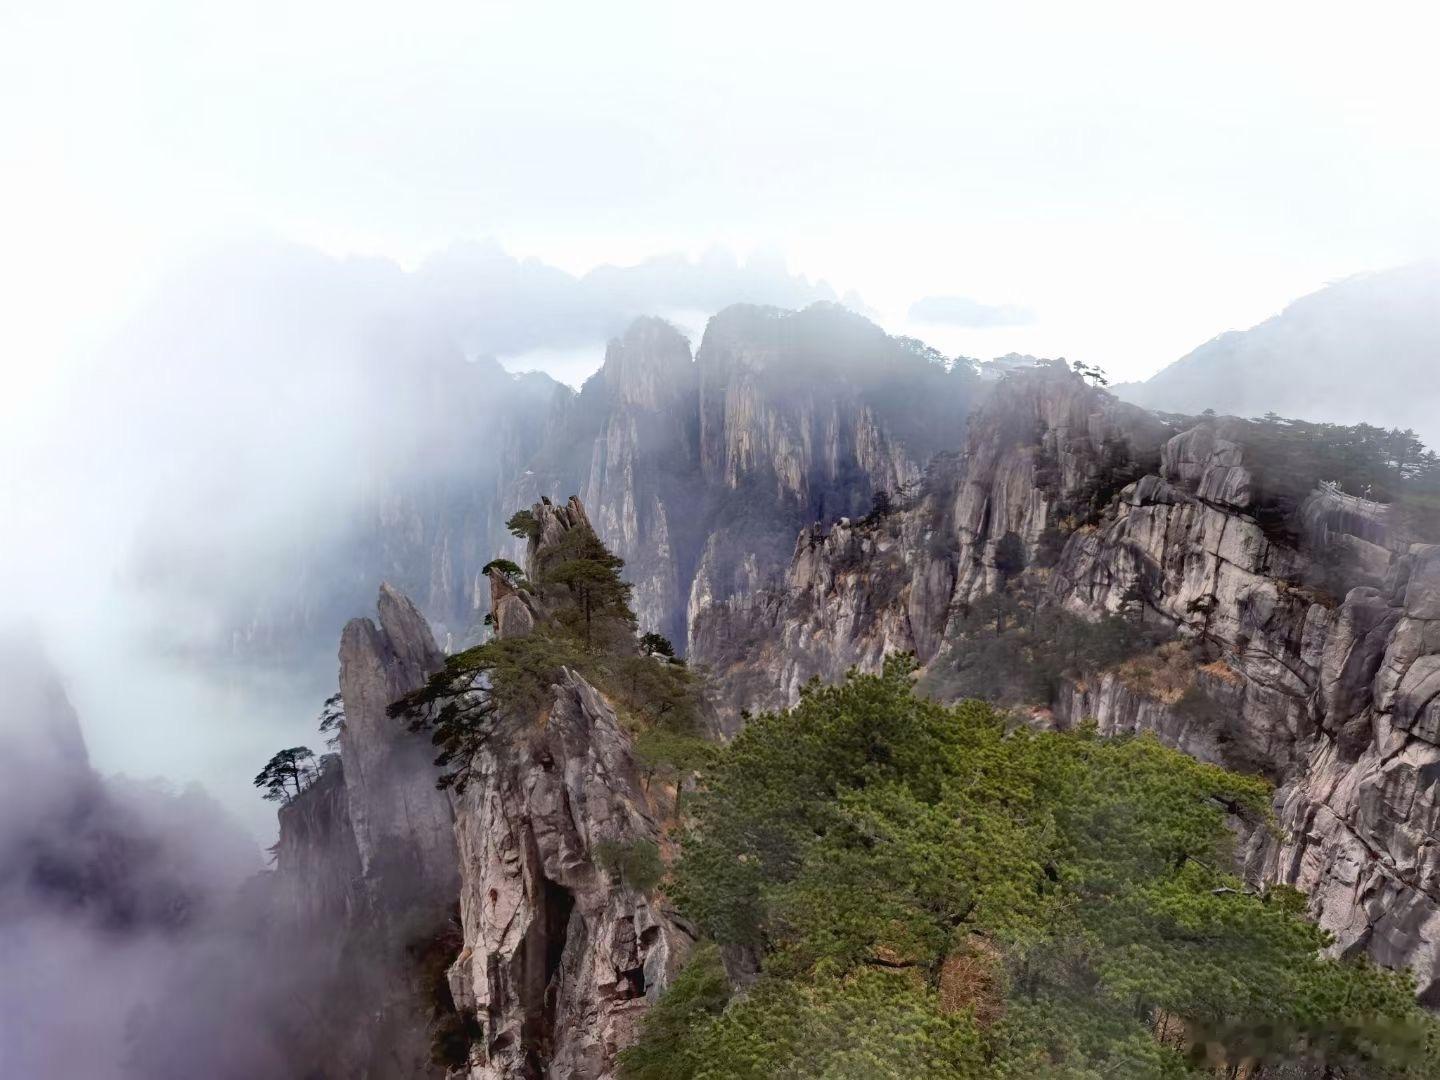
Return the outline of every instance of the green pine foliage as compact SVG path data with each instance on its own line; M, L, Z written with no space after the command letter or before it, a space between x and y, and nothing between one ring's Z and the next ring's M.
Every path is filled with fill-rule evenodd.
M537 554L534 583L524 581L516 564L498 559L489 565L535 594L544 616L530 634L494 639L452 655L425 685L390 705L389 715L406 720L412 732L428 734L438 750L439 788L463 792L470 781L472 761L503 717L533 718L540 723L552 699L552 688L568 669L580 674L606 694L632 732L651 736L652 771L665 767L685 773L700 756L693 746L700 740L700 685L662 636L652 633L637 641L629 585L620 577L624 564L588 529L574 528ZM531 511L520 511L509 520L515 535L538 535L539 525Z
M1294 543L1293 514L1320 482L1334 482L1346 493L1393 505L1406 525L1424 537L1440 536L1440 457L1426 448L1413 430L1383 429L1366 424L1346 425L1310 422L1271 414L1247 421L1227 420L1224 434L1244 446L1245 460L1256 480L1256 518L1274 539Z
M644 1064L650 1030L648 1019L639 1052L626 1052L626 1076L704 1080L787 1080L903 1078L910 1080L966 1080L984 1075L984 1046L976 1027L965 1014L947 1014L934 1007L933 995L905 973L880 969L868 969L846 974L826 971L804 981L764 980L717 1016L696 1008L691 1013L692 1026L682 1032L670 1032L678 1052L660 1066L629 1072L630 1060Z
M540 525L533 512L528 509L523 509L516 512L507 520L506 528L515 537L528 540L538 538L540 534Z
M1408 977L1323 955L1327 935L1303 918L1303 905L1292 889L1253 890L1232 873L1232 818L1268 828L1268 785L1193 760L1148 738L1100 739L1090 730L1068 733L1007 732L1003 714L976 700L948 708L912 693L913 662L895 658L879 676L851 676L839 687L810 686L794 710L756 717L707 769L667 892L718 946L760 958L759 980L729 1000L713 949L703 949L645 1025L640 1043L623 1058L630 1077L950 1077L1094 1080L1199 1077L1246 1066L1315 1067L1349 1079L1433 1076L1438 1065L1435 1023L1415 1006Z
M666 637L656 632L645 632L640 639L640 649L647 656L660 656L673 660L676 656L673 645Z
M628 1080L688 1080L696 1075L697 1064L708 1055L699 1045L696 1036L710 1029L710 1023L723 1012L731 997L731 989L723 968L717 945L709 941L698 943L687 963L664 994L645 1016L645 1039L625 1052L625 1074Z
M1115 667L1130 658L1152 650L1175 636L1169 626L1143 623L1143 605L1137 600L1128 615L1106 614L1092 621L1052 606L1045 606L1033 592L1015 590L986 594L966 607L954 622L947 650L932 664L919 684L923 692L944 702L972 698L1007 707L1051 702L1065 679L1077 679Z
M300 746L281 750L273 755L253 781L254 786L261 789L266 800L287 804L303 792L317 778L318 773L313 752L308 747Z
M543 549L536 559L537 585L551 597L563 590L568 601L556 605L555 618L574 635L579 636L587 649L623 647L633 649L635 617L629 605L631 586L619 576L625 561L610 552L591 529L574 528L563 533L557 542Z
M658 846L653 840L642 838L628 841L616 840L602 840L596 845L595 856L596 865L628 888L644 893L650 893L664 876L664 866Z
M487 576L493 572L500 574L508 583L517 588L527 591L531 591L531 586L525 578L523 569L511 560L503 558L495 558L482 567L481 574Z
M324 701L318 719L318 731L326 736L327 745L332 747L337 744L345 726L345 716L343 698L338 690Z

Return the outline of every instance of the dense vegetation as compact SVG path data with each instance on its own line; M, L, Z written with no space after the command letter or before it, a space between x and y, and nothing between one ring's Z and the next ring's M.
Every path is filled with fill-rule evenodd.
M1394 505L1408 526L1423 535L1434 535L1440 522L1440 457L1426 448L1413 430L1385 429L1366 424L1344 425L1312 422L1282 417L1272 413L1250 421L1226 420L1222 434L1243 444L1246 464L1250 466L1256 482L1257 512L1262 525L1273 533L1285 530L1298 508L1320 482L1335 483L1346 494Z
M1276 497L1304 497L1321 481L1335 482L1347 493L1384 502L1392 502L1415 486L1440 482L1440 458L1425 446L1413 430L1385 429L1362 423L1349 426L1285 418L1273 413L1257 419L1238 422L1237 434L1268 493Z
M1253 890L1230 872L1231 820L1268 828L1266 784L1199 763L1148 738L1103 740L1090 733L1007 733L1002 714L980 701L945 707L912 694L910 663L896 658L877 676L852 676L838 688L810 687L794 710L756 717L707 770L668 889L710 939L645 1021L641 1042L623 1058L633 1080L800 1077L1041 1078L1080 1080L1206 1076L1422 1077L1440 1068L1434 1023L1416 1009L1407 977L1322 955L1326 935L1303 919L1299 895L1288 889ZM722 950L734 969L758 971L745 993L735 995L721 967Z
M1135 590L1123 614L1105 614L1092 621L1043 603L1033 589L1013 585L968 604L955 618L945 652L932 664L921 682L921 690L936 699L950 701L972 698L1007 707L1053 702L1065 679L1074 679L1109 669L1133 657L1149 652L1175 636L1167 621L1145 620L1143 590Z
M540 526L533 512L524 509L509 519L511 533L532 543L533 581L515 563L497 559L486 566L512 587L525 593L539 616L530 634L497 638L450 656L428 683L389 706L390 715L406 719L412 731L429 734L438 749L439 787L463 792L470 779L472 761L502 717L539 717L551 701L551 687L563 677L564 668L577 672L606 694L636 738L643 762L651 775L662 770L674 774L677 790L683 787L685 776L707 758L708 746L700 736L700 699L697 682L665 638L650 632L637 639L628 583L621 578L624 561L609 551L589 527L568 528L551 543L539 545Z

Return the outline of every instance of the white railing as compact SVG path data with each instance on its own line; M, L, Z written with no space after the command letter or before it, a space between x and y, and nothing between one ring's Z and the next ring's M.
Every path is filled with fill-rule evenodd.
M1338 484L1332 481L1320 481L1318 487L1320 491L1339 502L1341 506L1359 512L1374 515L1382 515L1388 510L1388 505L1380 502L1349 494L1341 490Z

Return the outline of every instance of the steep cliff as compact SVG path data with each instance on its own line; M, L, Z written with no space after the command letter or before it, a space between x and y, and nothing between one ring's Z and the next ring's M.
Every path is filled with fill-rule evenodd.
M1253 836L1247 866L1256 878L1299 885L1340 948L1365 950L1381 962L1415 969L1423 998L1440 1002L1440 891L1433 831L1440 809L1440 548L1412 543L1385 508L1321 485L1277 528L1262 505L1274 480L1247 459L1246 426L1223 420L1161 420L1093 390L1061 368L1010 375L972 423L963 455L936 463L917 495L890 514L802 532L782 589L736 598L698 614L692 656L729 680L729 709L788 705L808 677L836 680L850 664L874 671L886 651L911 650L936 671L970 646L955 631L971 604L1016 572L1044 604L1092 618L1117 611L1178 631L1198 657L1172 650L1152 662L1170 668L1164 690L1126 666L1067 680L1038 721L1069 724L1093 717L1105 733L1147 730L1199 757L1265 773L1276 781L1280 832Z
M280 809L275 875L270 888L270 947L304 956L311 980L297 995L306 998L313 1022L292 1036L293 1052L311 1075L383 1080L444 1075L430 1057L433 1009L423 959L444 936L460 889L453 815L447 795L437 790L432 748L385 713L390 702L421 685L444 660L425 621L411 600L387 584L379 589L378 620L354 619L343 628L339 656L344 718L339 737L340 754L324 756L313 782Z
M570 352L619 335L638 316L669 312L713 312L742 298L796 308L835 296L769 260L654 258L629 266L602 266L578 278L532 259L516 259L490 244L458 244L410 271L378 258L332 258L304 247L265 240L224 245L166 278L104 348L105 360L70 405L78 428L92 432L108 452L86 464L90 481L125 493L96 520L137 510L128 577L158 605L153 629L171 645L208 660L321 670L336 626L369 602L382 579L414 598L445 648L455 648L477 630L489 595L478 570L495 554L507 514L536 496L511 503L508 489L534 461L546 434L541 420L554 395L576 396L545 374L509 374L495 357L523 359L536 350ZM543 492L582 490L568 483Z
M960 454L938 454L922 478L882 512L802 530L782 583L697 609L691 629L693 658L719 674L720 692L732 708L790 705L808 678L836 679L851 665L874 671L888 651L914 651L923 663L937 656L956 607L998 585L997 548L1008 534L1021 540L1029 562L1041 561L1062 533L1093 517L1134 463L1155 460L1170 428L1154 416L1095 393L1065 369L1042 368L1005 379L971 421Z
M354 619L345 626L340 645L340 689L345 711L340 746L350 816L368 896L381 912L420 908L444 912L453 901L457 885L452 811L447 796L434 787L433 749L386 714L391 703L423 683L444 661L426 622L410 600L387 584L379 590L379 625L368 619Z
M287 929L305 941L326 988L313 1004L325 1047L300 1043L320 1074L374 1079L449 1074L473 1079L559 1077L598 1080L612 1076L617 1052L633 1039L636 1023L688 951L690 936L654 892L654 883L619 869L627 852L648 851L659 859L661 823L635 761L632 739L611 702L576 668L546 664L523 704L508 704L485 722L483 741L466 749L467 782L450 793L437 789L436 746L389 712L391 704L425 687L447 665L417 607L390 586L381 587L378 622L357 618L345 626L340 649L340 683L344 709L339 755L326 756L314 780L281 809L274 898ZM560 630L557 621L577 603L564 586L545 586L553 552L575 553L576 533L595 540L584 505L574 497L566 505L536 502L525 559L529 582L492 568L488 581L497 643ZM645 665L627 615L595 642ZM461 701L484 695L490 675L460 675Z
M359 921L363 901L361 861L349 810L349 796L339 755L322 757L317 778L302 794L278 811L279 835L274 851L278 900L284 920L312 932L324 928L341 932Z
M729 308L712 318L693 360L686 339L661 320L641 319L609 346L603 367L577 395L557 394L543 423L544 438L534 456L519 469L505 499L511 510L557 490L581 495L603 542L628 562L626 576L635 586L634 605L642 627L659 630L683 648L694 615L709 604L774 581L782 573L796 529L814 518L865 512L878 491L894 491L915 480L933 452L959 439L975 386L969 368L948 369L943 360L917 343L887 336L878 327L836 305L818 304L797 313L743 305Z
M462 950L449 972L456 1007L476 1015L480 1030L470 1053L469 1077L479 1080L519 1077L598 1079L613 1076L616 1053L633 1039L637 1021L672 975L689 946L690 936L653 893L653 883L634 882L608 868L604 854L660 844L660 826L634 760L632 741L609 702L579 672L566 668L544 694L539 716L527 709L503 711L471 764L471 779L456 803L456 835L460 847ZM548 616L546 598L514 590L497 571L494 576L496 627L500 638L528 635ZM562 507L538 502L533 509L538 528L527 550L527 568L536 576L537 560L569 530L591 528L582 503L574 499Z

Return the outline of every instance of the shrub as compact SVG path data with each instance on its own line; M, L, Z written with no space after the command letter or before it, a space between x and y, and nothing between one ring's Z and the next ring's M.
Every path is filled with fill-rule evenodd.
M628 841L614 840L602 840L596 846L594 857L595 864L627 887L638 892L647 893L653 890L664 876L665 869L657 844L652 840L642 838Z
M522 509L513 514L507 522L506 527L509 532L518 538L530 540L538 538L541 530L537 519L530 509Z

